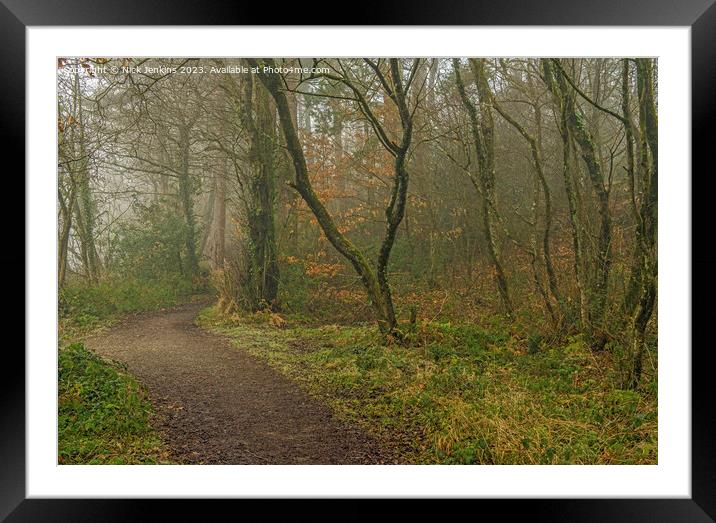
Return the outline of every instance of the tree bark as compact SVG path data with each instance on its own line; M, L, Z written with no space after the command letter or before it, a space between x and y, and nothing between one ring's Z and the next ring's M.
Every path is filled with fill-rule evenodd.
M566 98L573 96L570 92L563 93L558 85L553 64L549 59L540 59L546 85L551 93L558 118L559 130L562 141L563 163L563 177L567 199L574 254L574 268L579 297L580 326L584 329L588 329L590 324L589 319L587 288L585 269L585 255L583 251L583 229L581 221L580 202L573 178L572 147L572 137L567 121Z
M543 288L535 269L535 280L539 290L543 297L546 308L556 325L561 321L557 316L556 310L562 306L557 286L556 276L553 265L551 255L550 238L552 218L551 201L551 196L544 172L540 142L512 117L493 97L493 105L499 114L518 131L529 144L533 167L537 184L534 196L534 225L536 233L538 217L537 208L540 189L544 196L545 202L545 220L542 238L542 250L550 293L555 303L553 305ZM533 105L538 134L541 130L541 119L538 105ZM536 245L533 245L533 268L536 262L537 256Z
M457 85L461 100L469 115L471 129L474 141L479 170L479 183L482 208L484 231L489 256L493 267L494 275L505 313L510 316L513 314L513 306L510 297L506 276L500 258L500 250L497 242L496 223L500 219L497 210L494 186L495 182L494 149L494 123L491 112L492 102L492 96L485 72L483 59L470 59L469 61L479 95L479 116L477 109L468 97L460 71L460 61L454 58L453 63L455 70Z
M249 244L249 255L251 259L250 280L254 295L251 299L254 309L276 308L280 274L279 273L275 226L275 158L277 154L274 113L267 90L259 84L254 84L251 74L247 74L242 78L243 88L243 97L240 105L243 123L247 130L251 146L249 154L250 173L247 185L248 192L247 213ZM292 121L294 117L289 108Z
M74 78L74 108L76 123L72 125L74 161L77 165L76 170L78 177L78 195L75 206L78 226L77 232L80 240L82 257L85 273L89 281L96 283L100 276L100 264L95 242L94 233L95 207L90 186L89 160L86 141L82 94L79 82L79 72L76 70ZM78 134L74 130L78 128Z
M352 89L361 110L369 120L380 141L394 155L394 184L392 188L390 201L386 210L386 232L375 264L342 233L338 229L333 219L312 187L303 150L283 87L277 75L263 72L263 64L273 67L275 63L269 59L260 62L255 59L248 59L249 64L258 70L258 77L275 101L281 126L294 168L293 186L310 208L326 237L338 252L348 260L357 272L366 291L375 314L380 331L384 334L400 337L387 275L387 267L397 230L404 215L408 181L408 173L405 165L406 157L412 134L412 115L408 109L406 101L406 90L403 85L397 59L390 60L390 75L394 87L387 92L397 106L403 129L402 140L399 145L389 140L377 119L372 119L370 109L358 90L346 79L335 76L331 79L343 82ZM386 86L386 81L374 64L370 63Z
M214 240L214 262L215 268L220 268L224 266L225 256L226 234L226 199L227 171L228 167L224 164L224 168L217 174L214 210L214 221L215 225L213 238Z
M185 275L191 279L198 273L198 261L196 249L196 228L194 212L193 192L192 181L190 175L189 159L190 153L190 128L186 125L180 125L179 130L180 138L179 142L180 146L180 154L181 162L179 174L179 195L185 222L185 229L184 240L186 252L184 261L185 263Z
M641 379L644 353L646 349L645 333L648 323L652 315L656 300L658 271L656 246L658 216L657 212L658 192L658 126L653 79L653 68L651 59L637 59L637 82L640 111L640 133L643 149L648 148L648 168L642 170L642 184L641 205L639 210L640 218L637 230L637 240L641 263L641 282L638 301L632 316L631 333L631 349L633 361L628 383L629 388L636 389Z
M68 249L70 233L72 228L72 218L73 214L72 210L75 206L76 198L75 199L76 191L73 182L66 202L64 200L62 194L58 194L59 201L61 206L61 219L62 225L59 236L58 255L58 278L59 286L63 287L66 281Z
M592 188L597 199L597 207L600 220L595 261L594 279L589 289L589 332L594 348L601 349L607 341L605 330L605 317L607 305L609 275L611 264L611 215L609 207L609 196L598 156L598 152L592 135L587 128L583 118L577 110L574 95L569 92L570 87L584 97L583 93L577 89L576 83L570 78L558 59L550 59L559 72L556 76L557 84L562 94L566 122L580 149L581 156L586 166ZM589 100L594 107L601 108L598 103ZM620 116L610 112L618 118Z

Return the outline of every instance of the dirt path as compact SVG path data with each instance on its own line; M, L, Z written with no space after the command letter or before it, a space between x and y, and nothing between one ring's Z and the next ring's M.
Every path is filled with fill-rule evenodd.
M231 345L228 340L201 330L193 324L194 317L205 304L191 304L171 310L135 316L88 340L87 345L103 356L125 363L130 371L147 387L158 415L156 424L167 442L173 459L181 463L204 464L354 464L383 462L384 458L374 441L362 432L335 419L327 406L309 397L293 383L272 369L264 362Z

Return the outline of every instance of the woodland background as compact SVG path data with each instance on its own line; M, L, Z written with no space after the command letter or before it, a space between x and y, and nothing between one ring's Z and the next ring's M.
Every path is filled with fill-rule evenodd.
M195 294L211 293L216 303L204 321L224 331L249 319L275 329L305 329L344 349L353 342L361 346L339 364L370 373L387 361L419 355L437 364L443 378L452 372L457 384L442 383L444 395L462 394L464 383L475 379L474 347L505 355L490 360L496 369L516 369L523 385L579 412L590 412L589 424L612 419L620 437L617 451L598 437L601 452L581 460L610 463L608 453L630 455L619 462L654 462L656 452L658 116L657 61L645 58L189 59L129 58L63 58L58 60L58 273L61 338L69 339L115 315L176 304ZM463 437L433 441L443 456L494 459L497 446L477 440L465 447ZM321 73L263 73L263 66L318 67ZM257 74L207 74L211 67L258 67ZM384 397L399 380L384 376L370 398ZM169 73L121 72L129 66L177 68ZM356 388L366 376L353 383L320 388L323 394L336 396L336 387ZM548 438L538 446L550 461L556 452ZM531 453L524 433L508 443ZM564 386L582 397L561 397ZM99 72L104 65L120 68L118 73Z

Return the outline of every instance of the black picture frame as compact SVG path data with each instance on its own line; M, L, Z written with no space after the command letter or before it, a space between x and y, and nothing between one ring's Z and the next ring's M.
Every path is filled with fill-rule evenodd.
M335 25L522 25L619 26L690 26L692 45L692 171L705 175L692 177L692 280L699 284L692 292L692 332L710 323L712 306L708 299L713 296L716 255L709 253L708 241L695 242L710 237L711 215L705 200L713 193L702 186L713 175L714 119L716 115L716 7L713 0L657 0L650 2L634 0L554 0L469 2L450 0L438 2L395 0L364 4L345 10L323 0L312 1L308 12L303 4L282 4L280 8L265 4L222 1L176 0L172 2L157 0L63 0L0 0L0 52L5 56L1 66L6 70L1 86L3 159L20 158L20 167L11 172L5 163L5 179L19 184L14 194L24 193L24 185L18 173L24 164L25 128L25 33L27 26L98 25L252 25L256 24L291 25L300 21ZM716 518L716 433L713 414L714 382L708 360L713 343L692 343L692 368L692 497L688 499L586 499L479 500L475 502L509 515L520 513L530 518L565 521L710 521ZM7 367L1 385L0 428L0 518L9 521L116 521L146 520L168 515L167 501L145 500L25 499L25 358L15 345L6 344L4 362ZM187 517L199 513L204 521L216 506L236 503L251 504L258 501L220 501L176 500L170 506ZM17 254L0 254L7 274L17 274L25 264L23 242L19 226L5 236ZM375 512L364 505L346 510L345 504L355 501L333 501L320 512L330 515L369 516ZM24 215L3 208L7 218ZM411 501L411 507L422 510L422 501ZM697 306L696 294L704 298L701 308ZM682 176L686 173L662 173L667 176ZM279 505L294 504L283 500ZM693 190L696 180L700 190Z

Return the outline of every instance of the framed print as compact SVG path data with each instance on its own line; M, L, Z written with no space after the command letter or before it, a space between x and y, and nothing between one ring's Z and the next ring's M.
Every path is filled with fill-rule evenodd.
M699 273L697 290L707 297L714 259L705 248L710 220L692 201L710 193L692 190L692 166L706 165L712 132L715 9L708 0L675 6L574 2L466 6L385 4L375 20L362 11L340 25L297 26L298 12L265 13L226 5L73 2L3 2L2 15L6 78L3 97L8 158L25 148L26 352L4 394L1 515L9 520L148 519L166 509L166 498L199 515L209 499L333 499L338 511L345 498L469 499L544 519L708 521L716 514L708 344L692 343L692 326L711 309L692 302L693 270Z

